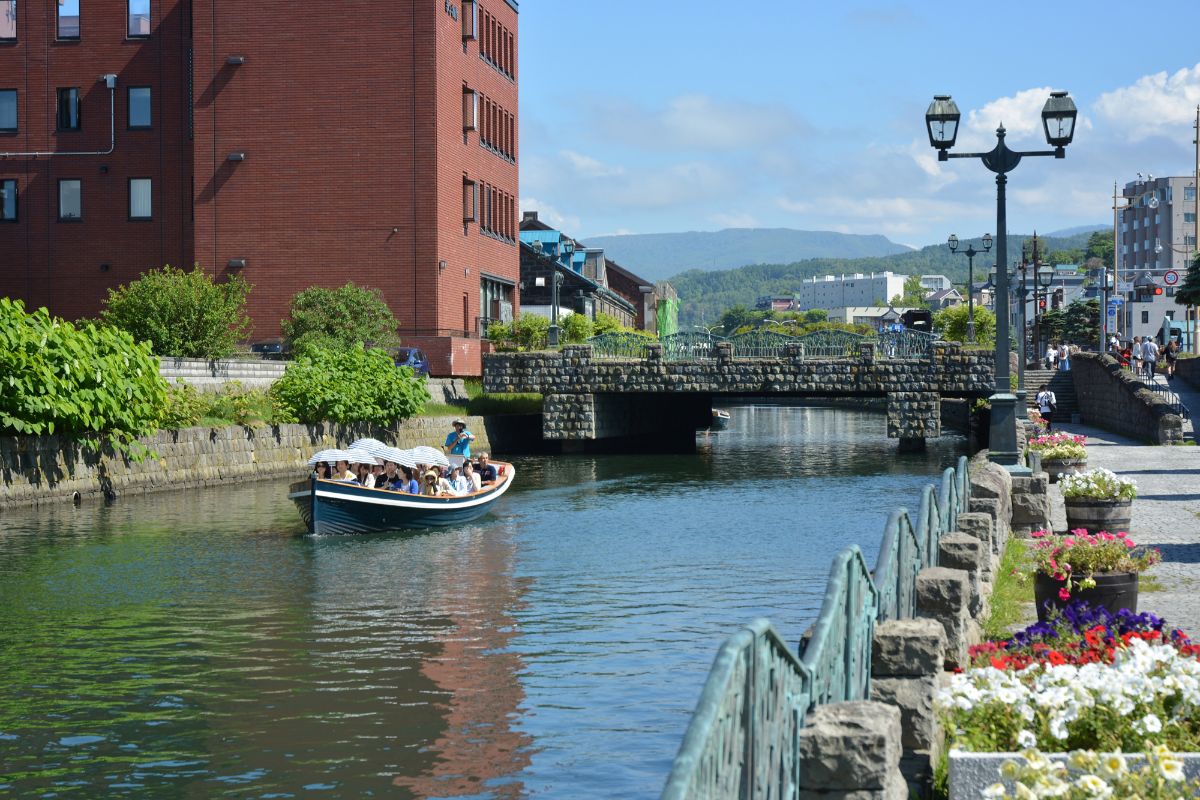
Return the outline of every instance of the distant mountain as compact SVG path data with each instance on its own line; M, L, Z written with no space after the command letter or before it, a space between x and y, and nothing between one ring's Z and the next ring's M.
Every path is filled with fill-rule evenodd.
M603 248L606 256L647 280L656 281L685 270L711 271L763 263L790 263L811 258L864 258L910 252L912 248L892 242L882 235L856 235L825 231L807 231L782 228L768 229L738 229L718 231L627 235L590 237L584 241L588 246Z
M1086 233L1091 233L1099 230L1112 232L1112 224L1096 224L1071 227L1043 234L1047 237L1064 238ZM1039 233L1039 238L1043 235Z
M804 279L816 276L890 271L899 274L944 274L957 284L966 285L969 261L961 254L969 240L963 240L958 254L952 253L945 244L931 245L919 250L872 258L842 259L820 258L781 264L758 264L720 271L691 270L668 278L681 297L680 322L683 330L694 324L713 324L725 310L737 304L753 307L758 297L772 294L789 295L797 293ZM1044 252L1069 249L1086 249L1089 232L1062 238L1039 235L1039 242ZM974 278L977 283L986 280L994 262L994 247L991 253L975 256ZM1030 237L1011 234L1008 239L1009 261L1019 260L1022 242ZM970 240L978 250L982 250L981 240Z

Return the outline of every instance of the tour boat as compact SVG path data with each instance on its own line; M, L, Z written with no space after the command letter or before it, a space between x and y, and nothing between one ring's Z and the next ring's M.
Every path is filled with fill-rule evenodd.
M451 497L414 495L380 489L368 489L357 484L319 479L314 476L289 486L289 497L296 505L310 534L352 534L451 526L470 522L486 514L513 483L515 471L511 464L493 461L500 475L496 485L468 495Z
M725 430L729 425L731 417L729 412L719 409L712 409L712 417L710 425L710 430Z

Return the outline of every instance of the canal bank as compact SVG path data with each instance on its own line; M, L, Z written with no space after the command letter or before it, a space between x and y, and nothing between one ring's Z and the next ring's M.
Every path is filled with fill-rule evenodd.
M305 425L297 424L256 427L196 428L165 431L139 441L154 454L138 462L109 451L97 454L75 442L57 437L0 436L0 509L100 498L268 479L304 474L308 457L321 448L344 447L356 439L369 436L385 440L405 449L420 445L440 446L455 417L416 417L388 429L336 424ZM540 414L464 417L475 436L474 451L533 452L540 437Z
M768 615L793 648L821 607L832 558L847 543L878 553L890 509L918 506L923 488L964 453L964 439L944 436L921 454L897 454L882 414L821 408L751 407L736 415L729 431L699 439L694 455L516 457L519 482L490 516L464 528L416 535L306 537L280 482L226 483L208 489L126 497L116 504L57 505L6 512L0 536L0 665L7 677L6 699L0 700L3 770L14 796L52 791L56 781L78 782L91 794L147 796L292 793L347 797L375 796L570 797L643 798L659 794L718 646L748 620Z

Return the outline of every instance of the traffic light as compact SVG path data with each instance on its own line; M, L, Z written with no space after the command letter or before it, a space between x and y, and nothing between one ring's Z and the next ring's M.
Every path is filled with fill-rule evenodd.
M1163 287L1159 286L1154 286L1154 295L1159 296L1163 295L1164 293Z
M1047 301L1043 298L1039 300L1039 311L1045 311L1047 307Z

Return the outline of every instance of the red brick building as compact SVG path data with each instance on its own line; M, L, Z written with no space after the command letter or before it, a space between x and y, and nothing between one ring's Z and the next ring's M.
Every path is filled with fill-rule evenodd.
M373 0L302 4L273 0L0 0L0 192L0 292L69 318L96 315L106 291L162 264L196 265L219 277L238 271L255 287L248 302L256 339L276 337L292 296L308 286L339 286L348 281L379 288L401 323L401 339L426 350L435 375L479 373L479 320L512 314L519 271L517 237L517 3L513 0Z

